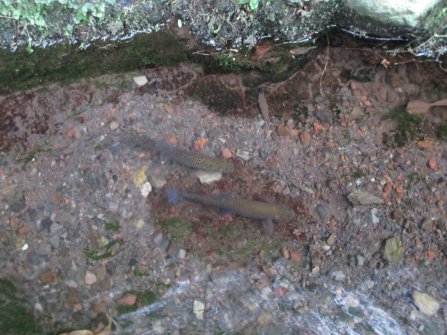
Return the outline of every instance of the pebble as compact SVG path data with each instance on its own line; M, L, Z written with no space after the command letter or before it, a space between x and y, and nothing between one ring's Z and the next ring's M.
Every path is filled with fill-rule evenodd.
M300 142L304 145L306 145L310 143L311 139L311 137L309 133L305 131L303 131L299 134Z
M201 184L210 184L214 182L219 181L222 177L222 173L220 172L213 172L198 170L195 174L199 180Z
M435 315L438 311L440 307L440 304L436 299L429 295L425 293L417 291L414 291L412 295L413 297L414 302L418 309L423 313L429 316L431 316Z
M341 271L336 271L334 274L334 279L337 281L344 281L346 278L345 274Z
M328 221L332 215L331 211L328 206L321 204L320 204L316 206L316 211L318 215L321 219L323 221Z
M184 259L186 255L186 251L184 249L180 249L179 252L179 258Z
M151 193L152 189L152 187L149 181L147 181L140 186L140 191L143 197L146 198L147 198L150 193Z
M91 285L95 283L96 283L97 279L96 275L90 271L87 270L85 274L85 282L87 285Z
M199 320L203 320L205 307L204 303L198 300L194 300L193 303L193 312L197 319Z
M112 130L116 130L119 126L118 122L114 121L112 121L109 126L110 129Z
M431 158L428 162L428 167L432 170L436 170L437 166L436 160L432 159Z
M148 80L146 76L144 75L140 75L142 76L135 76L133 79L135 83L139 86L143 86L147 84L148 82Z
M246 161L247 161L251 158L250 153L250 152L246 150L242 150L238 149L236 153L236 155L237 157L242 159Z
M142 166L138 171L136 171L133 177L133 181L135 186L139 188L144 183L147 181L146 172L146 166Z
M118 304L123 305L131 306L135 304L137 299L137 296L129 293L125 295L118 300Z
M359 191L355 191L353 192L352 192L347 196L349 201L354 205L362 205L379 204L383 204L384 200L367 192Z
M164 178L157 176L151 176L151 181L154 188L159 189L164 188L162 187L166 184L166 180Z
M380 222L380 221L377 215L378 211L378 209L376 208L372 208L371 211L371 219L373 224L379 224Z
M400 239L397 237L393 237L386 240L384 249L384 253L383 255L384 259L390 263L397 263L401 261L402 261L403 257L404 257L405 249L402 245Z
M365 260L363 256L359 255L356 256L357 266L364 266L365 262Z

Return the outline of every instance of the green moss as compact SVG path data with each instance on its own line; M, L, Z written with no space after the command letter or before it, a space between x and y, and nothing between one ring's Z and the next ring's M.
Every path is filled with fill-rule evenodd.
M390 145L403 146L410 141L418 138L420 133L419 127L421 123L422 119L419 115L410 114L406 111L405 107L400 107L391 111L385 118L391 119L396 122L396 131L391 134L384 134L384 143Z
M149 64L158 66L174 64L187 58L185 47L169 34L160 32L149 34L142 34L133 38L131 42L117 42L114 48L102 49L104 43L100 42L87 50L79 50L78 46L59 45L45 49L36 49L31 55L24 50L13 53L5 50L0 50L0 92L10 92L28 89L38 85L54 82L69 83L83 78L99 76L106 73L117 73L126 72L145 67Z
M447 124L442 124L444 125L439 126L437 130L437 136L438 138L443 140L447 140Z
M178 243L184 241L187 236L191 233L191 223L185 220L173 217L174 218L170 218L156 222L156 224L162 228L166 232L170 234L174 241Z
M30 304L23 300L17 297L18 292L15 286L10 281L0 278L0 333L6 335L23 335L42 334L40 328L31 312L29 310Z
M119 239L117 240L113 240L105 245L103 246L98 247L94 249L86 249L84 252L86 259L95 261L108 258L114 256L118 253L123 250L123 244L124 244L123 240Z
M114 222L109 222L105 223L105 228L106 230L110 230L114 232L119 232L121 228L120 223L116 221L112 221Z

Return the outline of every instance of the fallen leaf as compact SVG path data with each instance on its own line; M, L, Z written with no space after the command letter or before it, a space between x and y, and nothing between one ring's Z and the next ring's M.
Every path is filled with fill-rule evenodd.
M431 149L432 147L432 142L428 141L421 140L421 141L416 142L416 144L419 148L424 149Z

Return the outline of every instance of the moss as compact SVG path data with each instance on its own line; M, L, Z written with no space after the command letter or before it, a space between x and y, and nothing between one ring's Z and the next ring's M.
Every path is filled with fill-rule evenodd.
M40 328L31 312L29 310L30 304L18 297L17 287L8 280L0 278L0 333L6 335L23 335L42 334Z
M105 228L106 230L110 230L114 232L119 232L121 229L120 223L116 221L112 221L114 222L109 222L105 223Z
M170 234L174 241L178 243L184 241L187 235L191 234L191 225L188 221L174 217L170 218L156 222L156 224L162 228L165 231Z
M420 136L420 132L419 127L421 123L422 119L419 115L414 115L410 114L406 111L405 107L398 107L390 112L385 118L391 119L396 122L396 131L391 134L384 134L384 143L390 145L403 146L410 141L416 139Z
M69 83L82 78L99 76L109 72L117 73L126 72L146 67L150 65L170 65L186 59L187 55L184 46L169 34L162 32L158 32L150 34L141 34L133 38L131 42L118 42L111 48L103 49L104 43L99 43L87 50L81 50L75 45L68 46L60 45L45 49L37 49L31 55L24 50L13 53L0 49L0 92L10 92L28 89L38 85L54 82Z
M437 130L437 137L442 140L447 140L447 124L442 124L444 125L439 126Z
M123 250L123 244L124 244L123 240L119 239L117 240L113 240L105 245L103 246L98 247L94 249L86 249L84 252L86 259L95 261L108 258L114 256L118 253Z

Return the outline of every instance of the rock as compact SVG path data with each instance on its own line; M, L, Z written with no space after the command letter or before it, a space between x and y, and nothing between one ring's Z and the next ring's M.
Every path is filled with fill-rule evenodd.
M222 173L220 172L214 172L204 171L198 170L200 171L196 171L195 175L197 176L200 181L201 184L210 184L216 181L219 181L222 177Z
M134 175L133 177L134 185L139 188L147 181L146 172L146 166L142 166Z
M405 249L402 245L400 239L397 237L393 237L385 241L384 253L383 255L384 259L390 263L396 263L400 262L403 258L404 257Z
M204 316L204 314L205 306L203 302L196 300L194 300L193 305L193 312L197 319L199 320L203 320Z
M357 255L356 258L357 266L363 266L365 264L365 260L363 256L359 255Z
M96 283L97 279L96 275L93 273L87 270L85 276L85 282L87 285L91 285L95 283Z
M113 121L109 124L109 128L112 130L116 130L119 126L118 122L114 121Z
M306 145L310 143L311 139L311 137L309 133L305 131L303 131L299 134L300 142L304 145Z
M137 299L137 296L129 293L125 295L118 300L118 304L123 305L131 306L135 304Z
M56 277L50 269L47 269L47 270L43 272L39 275L39 279L42 283L47 284L51 283L56 281Z
M321 220L326 222L327 221L331 218L332 214L330 208L325 205L320 204L316 206L316 211Z
M361 191L355 191L350 193L347 197L350 202L354 205L362 205L379 204L383 204L383 199L377 197L369 193Z
M179 258L184 259L186 255L186 251L184 249L180 249L179 252Z
M224 159L228 159L232 157L232 155L231 151L227 148L222 148L221 151L222 156Z
M151 193L152 189L152 187L149 181L147 181L140 186L140 191L143 197L146 198L147 198L150 193Z
M375 225L380 223L380 221L377 215L377 211L378 212L377 208L373 208L372 210L371 208L371 220L374 225L375 223Z
M154 188L159 189L164 188L162 187L166 184L166 180L164 178L157 176L151 176L151 181Z
M432 159L430 159L427 164L430 169L432 170L436 170L437 166L436 160Z
M440 307L440 303L435 299L431 296L425 293L417 291L414 291L412 295L413 297L414 302L418 309L423 313L429 316L431 316L435 315L438 311Z
M236 153L236 155L237 157L242 159L246 161L247 161L251 158L250 153L250 152L246 150L242 150L238 149Z
M144 75L140 75L142 76L135 76L133 79L135 83L139 86L143 86L147 84L148 82L147 77Z
M334 274L334 279L337 281L344 281L346 278L345 274L341 271L336 271Z

